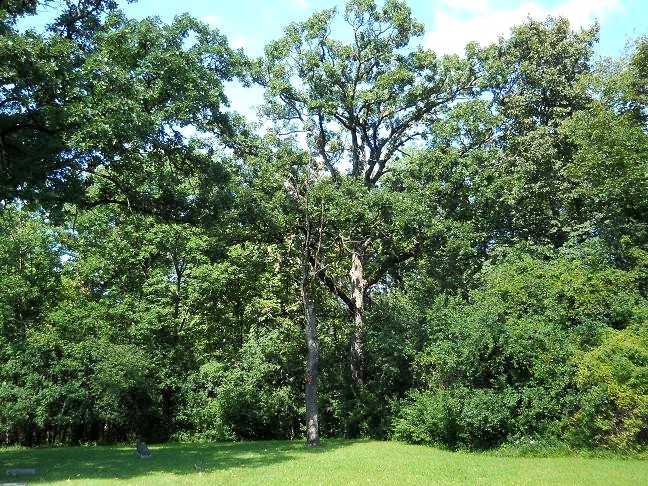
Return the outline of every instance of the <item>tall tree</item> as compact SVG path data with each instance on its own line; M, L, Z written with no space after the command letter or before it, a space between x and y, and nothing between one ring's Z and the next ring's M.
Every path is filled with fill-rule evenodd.
M301 274L300 289L304 313L304 330L307 349L307 359L305 383L306 413L306 438L308 446L320 446L320 440L318 412L318 396L317 392L319 375L320 347L317 328L317 316L315 310L315 277L310 264L312 257L311 253L321 246L322 228L324 215L322 211L318 226L316 218L317 213L313 207L313 201L309 192L317 174L307 162L305 172L299 181L299 176L295 172L287 182L286 187L300 207L302 231L299 239L300 253L299 257Z
M87 194L83 202L90 205L114 203L173 219L190 220L199 216L194 212L209 207L210 212L218 205L219 185L226 176L222 166L214 156L218 146L232 141L235 133L235 122L222 109L227 103L222 84L237 73L243 58L230 49L225 38L205 25L186 15L178 17L168 26L155 19L132 21L116 15L109 18L104 29L95 35L97 46L85 62L81 89L87 93L86 101L73 115L80 127L70 138L71 147L81 164L80 170L94 186L92 193ZM188 126L211 137L209 141L189 140L182 133Z
M247 159L242 171L247 177L240 185L241 189L235 208L239 207L242 213L240 217L253 231L246 237L269 245L280 257L281 264L277 263L277 273L282 266L282 272L289 276L300 297L304 326L304 334L307 353L304 386L306 410L306 439L309 446L320 446L318 403L318 392L320 349L316 306L318 298L316 275L311 264L312 258L318 258L321 247L324 218L323 206L318 206L318 199L312 194L312 190L323 176L323 171L308 153L268 136L265 141L264 154Z
M453 56L439 58L430 50L409 47L410 41L423 34L423 26L414 19L408 6L399 0L387 0L381 9L371 0L352 0L345 6L344 19L349 29L349 44L333 38L336 9L324 10L304 22L290 24L284 37L268 46L259 79L266 88L266 114L281 125L280 133L304 133L311 153L330 174L340 194L348 195L349 227L336 233L347 258L348 278L346 286L326 272L327 264L310 256L315 273L330 291L345 303L355 323L350 348L352 378L357 384L363 381L363 330L367 293L391 268L413 256L412 247L396 251L394 235L374 232L371 221L354 220L355 208L370 207L371 193L379 189L382 178L413 141L422 139L429 128L458 99L473 88L476 75L470 63Z
M37 197L48 200L71 198L80 181L75 177L77 164L69 152L69 144L66 138L79 126L70 115L84 99L85 92L80 89L80 74L87 52L91 49L92 37L101 26L106 14L118 8L115 0L68 0L60 5L60 15L44 34L33 31L22 33L16 29L17 17L36 14L39 7L54 2L26 1L8 1L0 4L0 199L7 200L17 197L27 200Z
M581 199L574 191L574 186L565 172L573 160L574 147L558 129L562 122L589 105L590 97L583 80L591 71L591 57L598 32L596 26L586 29L574 30L565 18L549 18L543 21L530 20L512 30L511 36L481 50L477 55L481 62L483 92L491 99L491 110L496 116L496 134L492 145L498 151L482 165L483 174L488 174L478 202L483 211L481 220L492 229L493 240L504 244L523 240L560 247L585 221Z
M564 169L564 175L570 179L575 187L575 193L582 202L582 209L591 229L588 237L603 237L607 243L611 258L624 269L639 261L635 258L628 259L629 248L634 245L639 249L645 247L648 240L648 137L646 121L648 70L647 41L641 38L636 45L636 49L629 57L599 65L593 73L583 80L589 90L595 94L586 109L576 112L559 126L559 134L574 146L572 163Z
M0 198L7 200L18 197L24 200L37 199L47 205L71 200L89 206L112 203L177 219L191 219L201 205L213 204L218 192L213 190L224 177L222 166L212 158L216 145L227 143L232 146L241 121L222 110L227 103L222 84L242 72L243 55L229 48L226 38L188 15L178 17L168 26L153 18L130 22L116 10L117 2L110 0L67 0L61 14L45 34L18 33L5 10L0 69ZM188 128L213 137L209 142L190 141L183 133ZM184 178L195 176L190 182Z

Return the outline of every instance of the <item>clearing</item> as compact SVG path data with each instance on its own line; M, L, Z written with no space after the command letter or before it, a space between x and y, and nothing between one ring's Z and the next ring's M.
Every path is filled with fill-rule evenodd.
M139 459L134 446L23 449L19 448L0 449L1 482L27 482L31 484L101 485L116 484L142 485L213 484L338 484L342 485L365 484L395 485L420 484L477 484L628 485L648 484L648 461L628 458L551 457L547 458L515 457L499 457L488 454L449 452L427 447L390 442L339 440L328 439L320 449L308 449L302 441L267 441L232 443L206 443L150 445L152 458ZM19 478L4 477L6 469L19 468L36 468L36 475Z

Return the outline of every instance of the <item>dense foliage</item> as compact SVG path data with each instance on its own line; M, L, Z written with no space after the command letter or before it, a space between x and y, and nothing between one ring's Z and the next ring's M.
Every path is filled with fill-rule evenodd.
M141 435L150 440L295 438L304 436L304 414L311 445L323 436L392 438L446 447L484 449L515 441L563 442L576 446L632 450L648 443L648 39L638 39L627 58L594 62L595 29L574 31L565 19L530 20L491 46L467 45L465 56L439 56L428 50L407 47L424 31L401 1L352 0L342 14L355 42L337 42L334 9L292 26L255 61L230 48L222 34L185 15L166 25L157 19L127 20L114 1L63 1L59 18L43 32L19 30L19 17L36 14L47 1L0 2L0 431L3 444L115 442ZM266 88L264 115L270 127L261 136L240 116L227 111L223 84L234 78Z

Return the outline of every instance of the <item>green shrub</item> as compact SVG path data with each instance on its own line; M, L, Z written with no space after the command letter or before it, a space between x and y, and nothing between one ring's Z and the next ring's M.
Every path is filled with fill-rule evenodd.
M411 393L407 402L401 409L394 425L394 438L412 443L434 445L449 448L485 449L502 443L511 431L516 394L511 390L498 391L483 389L453 388Z
M512 389L507 388L503 390L481 389L461 389L458 399L460 406L460 413L458 418L459 444L464 447L480 449L490 448L503 442L511 432L512 425L517 395Z
M395 421L393 438L415 444L423 444L454 448L458 443L458 413L459 405L452 393L446 390L439 390L432 392L413 391L404 405L399 412L398 417Z
M609 330L601 346L579 356L576 380L580 393L579 409L568 421L569 426L567 437L577 445L595 445L625 450L648 444L648 327L646 322L620 331Z
M261 335L251 333L250 339L244 344L239 361L232 363L208 362L188 378L183 395L186 401L176 416L183 434L176 434L176 438L191 438L224 440L293 438L301 433L301 425L303 414L303 397L294 376L286 372L288 367L281 361L286 358L282 353L280 333L274 331Z
M231 440L235 438L230 426L224 422L223 412L221 402L217 399L218 385L223 382L227 371L224 364L216 362L208 362L197 371L189 376L183 391L185 401L175 418L183 430L175 433L173 438L179 440L205 440L210 441Z
M566 250L550 259L512 249L509 255L483 269L481 287L471 292L468 299L441 297L430 307L427 315L428 343L414 358L415 385L427 392L411 394L395 425L395 436L408 441L458 447L482 448L498 444L516 437L540 437L547 440L565 440L582 447L604 445L625 450L646 442L647 403L646 396L648 347L645 335L637 331L646 327L646 301L637 288L638 274L612 267L601 254L596 242L576 250Z

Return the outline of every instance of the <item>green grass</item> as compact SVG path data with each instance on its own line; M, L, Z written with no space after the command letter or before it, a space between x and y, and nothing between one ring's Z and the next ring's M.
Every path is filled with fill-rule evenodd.
M117 483L134 485L269 484L338 484L342 485L363 484L398 485L417 484L475 484L620 485L635 485L648 484L648 461L623 457L593 458L575 456L538 458L522 457L504 457L488 454L449 452L427 447L390 442L335 440L326 440L321 448L309 449L302 442L268 441L241 443L168 444L150 447L153 455L150 459L139 459L133 447L88 447L27 449L13 448L0 450L1 475L10 467L35 467L38 475L22 479L30 484L51 484L104 485Z

